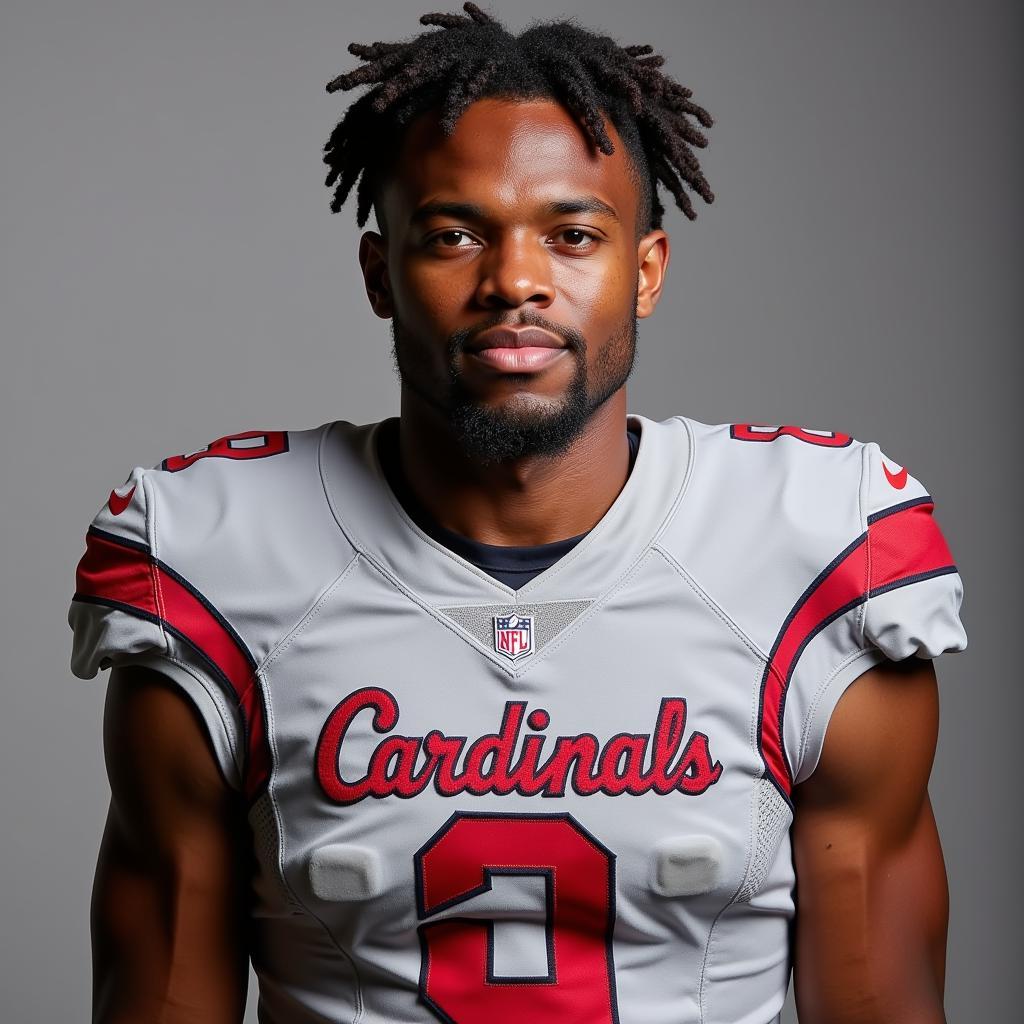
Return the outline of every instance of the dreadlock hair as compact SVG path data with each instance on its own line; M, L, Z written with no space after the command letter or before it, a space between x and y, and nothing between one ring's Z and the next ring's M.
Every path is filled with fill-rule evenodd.
M330 169L324 184L335 187L330 210L338 212L357 181L357 225L363 227L373 206L383 232L380 191L394 164L403 131L422 112L437 108L442 134L450 137L460 116L472 102L485 97L519 99L552 98L575 117L591 144L608 156L615 151L605 127L604 114L610 117L630 156L630 168L639 192L638 236L661 226L664 210L656 189L661 182L687 218L697 217L685 185L709 204L715 199L692 148L707 146L707 139L692 119L707 128L714 123L707 111L689 100L693 92L659 70L666 60L646 44L621 47L611 38L582 28L572 19L533 24L516 37L472 1L462 4L467 16L434 12L422 15L419 23L440 28L400 42L350 43L347 50L367 63L334 79L326 86L329 93L374 82L374 87L352 104L324 147L324 161Z

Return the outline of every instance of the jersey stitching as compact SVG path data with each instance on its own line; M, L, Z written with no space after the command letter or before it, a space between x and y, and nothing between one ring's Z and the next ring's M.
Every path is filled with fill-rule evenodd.
M871 538L867 520L868 491L870 484L869 468L871 443L864 443L861 449L861 462L857 493L858 526L865 539L865 574L861 592L867 596L858 606L853 620L862 645L830 673L826 677L816 690L801 727L799 755L796 766L802 765L806 752L806 744L812 720L822 696L837 672L841 671L846 665L862 655L869 647L866 634L867 611L870 598L870 583L872 568L872 557ZM790 764L793 781L799 772L794 772Z
M401 515L406 518L411 526L419 535L421 540L429 545L462 569L469 570L480 579L489 584L504 595L511 595L509 600L504 603L514 603L517 591L498 580L473 563L463 558L442 544L426 533L414 522L410 519L404 509L399 508ZM342 526L353 545L358 546L357 542L346 529Z
M361 978L353 956L338 941L324 920L305 903L290 884L283 869L285 855L284 834L280 809L272 783L279 763L276 747L276 731L274 727L274 714L272 706L269 701L264 701L264 713L267 726L267 738L271 751L270 773L265 791L271 805L277 831L278 861L276 868L280 879L287 891L298 906L322 927L330 942L349 964L355 984L355 1011L350 1024L358 1024L362 1018L364 1009ZM253 674L265 684L264 673L259 669ZM265 693L267 688L263 685L260 690Z
M514 603L517 591L498 580L471 562L467 561L423 531L415 522L410 519L404 509L399 505L398 510L423 541L428 544L462 569L467 569L483 581L489 584L504 595L511 595L511 599L504 603ZM336 520L351 543L369 557L364 545L359 542L344 523L339 513L335 512ZM388 497L392 504L396 503L392 494L388 493Z
M168 652L165 657L185 671L200 684L213 702L224 729L232 755L232 760L238 773L240 785L233 787L239 790L244 789L243 762L238 734L235 730L235 723L228 718L226 706L219 688L212 685L185 662Z
M146 497L147 538L150 544L151 558L150 574L153 582L154 596L160 621L159 626L164 642L165 652L171 647L162 622L166 617L158 569L159 553L157 535L157 504L154 491L146 471L142 470L142 480ZM267 664L270 654L252 670L246 689L233 699L241 714L245 699L258 683L257 674L262 664ZM280 639L271 646L271 654L289 637L310 612L312 608L307 608L282 634ZM250 757L248 732L245 733L242 749L246 764ZM240 638L228 619L218 611L234 635L248 652L248 644ZM339 581L354 563L354 555L335 582ZM316 463L323 488L324 482L319 466L319 446ZM327 424L321 431L321 443L324 436L332 424ZM249 651L250 661L255 662L255 656ZM312 607L316 607L322 597L316 599ZM266 718L266 701L260 701L264 708ZM243 781L247 769L243 767ZM329 510L334 512L328 499Z
M483 581L490 584L502 594L511 595L511 599L505 603L513 603L517 591L498 580L473 563L466 560L427 534L416 524L410 518L409 523L418 533L422 541L428 544L462 569L467 569ZM354 546L359 546L356 540L346 531L347 536ZM405 512L401 510L403 515L408 516ZM347 530L343 525L342 529Z
M694 590L736 634L741 641L765 663L769 663L768 656L710 596L668 551L660 543L661 534L672 517L667 517L662 528L655 537L652 546L661 553ZM690 456L682 492L679 496L677 504L681 502L693 475L698 457L696 438L689 420L683 416L675 417L684 424L690 444Z
M511 666L506 666L488 649L469 633L464 631L446 616L438 611L370 554L362 551L361 556L386 580L398 591L424 611L446 629L461 640L470 642L473 647L483 653L494 666L511 678L518 678L519 673L515 672ZM556 641L552 641L543 649L547 651ZM540 658L544 652L540 652L534 658ZM511 605L515 602L507 602Z
M600 597L593 600L592 604L523 666L521 670L512 673L513 677L518 679L565 644L598 610L602 608L622 589L626 586L652 551L661 551L659 541L673 519L688 490L696 457L696 444L690 423L683 417L677 416L686 433L689 453L686 472L669 509L649 541L639 552L633 563L626 568L615 583Z
M278 640L271 645L269 654L265 656L261 662L255 664L245 690L236 699L236 703L240 711L246 698L249 694L258 684L258 675L262 667L267 664L271 656L276 652L278 648L293 632L319 603L325 595L322 595L314 600L313 604L300 614L293 624L286 629ZM319 445L322 441L323 437L333 424L327 424L321 430L321 436L317 451L317 471L321 481L321 487L325 486L319 463ZM328 591L341 580L355 562L355 553L334 582L328 585ZM247 762L250 754L248 747L249 737L247 733L245 739L244 750ZM154 504L154 561L156 557L155 540L155 501ZM227 616L223 616L225 621L237 635ZM261 700L264 710L265 721L267 716L266 702ZM333 509L328 498L328 508L333 513ZM251 661L256 662L255 656L250 652ZM248 650L248 644L242 641L244 648ZM267 742L269 748L269 725ZM271 763L271 772L274 770Z
M807 753L806 749L811 731L811 726L816 717L821 701L827 692L830 685L837 675L850 665L864 656L876 653L878 649L871 646L868 646L855 650L845 658L829 673L815 691L804 719L804 723L800 736L798 759L795 766L791 766L794 782L800 773Z
M862 645L866 642L867 617L870 598L870 581L872 577L872 555L871 534L867 517L868 491L870 487L869 456L870 444L865 444L862 450L861 473L858 489L858 506L859 524L865 536L865 577L862 592L867 596L858 614L857 619Z
M716 915L709 928L702 962L698 988L698 1006L701 1024L704 1022L706 1009L706 973L712 958L712 952L714 933L719 921L729 907L734 905L737 897L742 890L753 864L758 816L758 804L759 798L758 783L759 779L754 777L750 789L745 846L744 869L737 886L730 898ZM762 667L758 665L751 688L751 720L748 737L755 760L761 761L757 746L757 727Z
M159 660L172 662L194 679L209 697L213 703L222 727L235 769L239 777L239 784L228 782L233 790L240 791L243 787L240 781L243 777L238 738L234 723L226 717L226 704L223 699L221 688L213 685L190 665L171 653L170 649L165 653L160 653ZM143 652L137 655L119 659L117 663L123 665L140 664L147 667L150 663L150 658Z
M144 469L141 477L146 503L145 517L147 536L150 549L149 571L159 627L164 646L164 652L169 651L170 646L167 634L164 628L165 614L163 595L157 564L159 553L157 530L157 505L153 488Z
M439 612L394 574L364 546L347 525L331 496L323 464L323 449L330 431L337 423L330 423L323 428L318 444L317 461L321 484L328 507L339 528L357 553L400 593L419 607L450 632L464 642L469 638L471 645L485 655L492 664L510 678L517 678L517 673L500 661L471 635L458 628L455 623ZM507 599L504 603L515 604L516 592L455 555L424 533L426 539L457 564L466 566Z
M751 714L749 724L748 739L756 756L760 757L758 746L758 737L760 698L760 675L763 670L763 664L769 664L769 657L710 596L660 543L656 542L654 546L677 572L683 576L684 580L711 609L717 615L736 633L738 637L762 662L751 691ZM685 485L687 489L697 460L697 444L692 422L686 416L677 416L686 428L690 446L690 456Z
M514 678L519 678L555 652L565 643L599 610L623 589L632 579L642 564L650 555L652 548L648 546L609 589L599 598L593 600L589 607L582 612L573 622L559 633L550 641L518 671L512 673Z
M340 530L358 554L398 591L418 606L454 635L465 642L468 636L474 647L485 655L500 671L514 679L518 676L509 666L505 666L474 638L457 627L455 623L436 610L394 574L363 545L346 524L335 504L329 491L323 465L323 448L330 430L337 424L333 423L324 427L318 445L318 467L321 483L329 509ZM464 564L474 570L479 577L487 581L500 593L508 598L507 603L514 605L517 593L466 562ZM451 552L428 537L430 542L459 564L464 563Z
M319 613L334 593L355 567L361 555L357 551L341 572L327 587L308 610L302 614L295 624L270 651L254 672L258 673L269 668L271 664L279 659Z
M476 566L462 558L427 534L410 518L387 486L385 492L388 499L396 508L400 516L405 519L421 538L455 564L470 571L482 581L488 584L499 593L510 598L506 603L514 603L516 591L496 579ZM373 564L377 564L368 551L367 545L363 544L348 525L335 503L328 487L323 465L323 449L328 433L337 424L333 423L325 427L318 444L318 469L325 498L332 516L345 537L353 547Z
M363 545L347 525L332 499L323 465L323 447L334 423L325 426L318 443L318 464L322 488L331 513L348 541L384 578L448 630L465 642L468 637L472 645L487 657L489 661L511 678L518 679L534 665L545 659L571 637L591 615L623 587L656 544L674 517L689 487L696 457L696 444L692 429L685 417L677 416L686 433L689 455L686 471L669 508L648 544L639 552L634 562L625 569L616 582L569 626L560 633L518 671L501 663L489 650L428 603L394 574ZM501 583L435 541L412 523L416 530L434 547L461 567L467 567L508 598L506 604L515 605L521 596L529 597L529 584L517 591ZM580 554L579 545L543 574L546 581L552 579Z
M673 519L689 485L691 478L696 454L694 437L690 425L684 417L676 416L683 426L687 440L688 456L686 471L664 517L654 531L649 542L638 554L636 561L627 568L620 579L630 576L637 565L657 542ZM589 532L584 540L534 580L540 580L543 576L543 582L546 586L561 573L572 566L574 562L585 555L595 543L600 542L600 536L595 538L594 534L600 529L602 533L607 532L603 527L606 521L603 516L601 522ZM531 593L534 579L515 592L516 600L522 592L528 600ZM580 624L577 620L572 630Z
M768 661L768 656L710 596L700 586L686 571L676 559L664 548L655 544L654 549L660 554L703 602L735 635L762 663L761 670Z
M680 483L665 515L654 531L649 542L638 554L636 561L625 570L622 578L628 577L640 561L644 559L651 548L655 547L669 524L674 518L680 504L688 488L692 475L696 454L694 438L689 423L682 417L675 417L682 423L687 438L688 456L686 471ZM584 554L580 551L581 545L577 545L569 554L561 559L544 574L545 581L556 578L557 574L563 571L571 565L573 560Z
M170 647L162 621L166 618L162 591L156 565L159 556L155 492L146 474L143 470L141 479L146 497L146 529L151 552L150 569L154 598L165 648L164 655L187 671L186 665L167 653ZM325 923L299 899L289 884L282 869L284 852L280 813L276 797L268 781L267 791L275 817L278 835L278 873L287 890L307 914L319 923L334 946L350 965L355 983L355 1012L351 1024L359 1024L364 1010L360 975L351 954L341 947ZM331 591L341 582L356 563L358 551L325 594L291 626L264 661L265 665L288 638L321 606ZM271 749L270 773L272 778L278 763L273 723L273 713L268 701L262 701L267 729L267 742ZM246 695L257 684L260 671L259 666L253 673ZM245 694L236 701L240 707ZM333 514L333 507L328 499L329 507ZM245 753L248 760L248 749Z

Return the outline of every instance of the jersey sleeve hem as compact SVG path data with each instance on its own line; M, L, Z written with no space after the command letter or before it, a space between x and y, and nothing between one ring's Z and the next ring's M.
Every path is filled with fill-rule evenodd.
M217 763L226 784L235 791L241 791L243 767L239 760L240 742L239 723L233 720L215 685L206 679L191 666L172 655L151 651L117 658L115 667L135 666L147 668L169 679L183 691L195 708L203 723Z
M71 671L80 678L93 678L99 670L121 665L144 665L170 678L188 697L200 715L225 781L233 788L255 789L264 776L255 772L266 766L258 757L250 763L250 736L263 737L260 701L251 684L256 661L234 629L214 605L183 576L161 560L156 487L153 478L137 466L129 480L132 489L117 491L95 516L86 536L86 551L78 565L75 592L67 618L73 631Z
M820 758L828 725L835 708L846 689L865 672L887 660L885 653L877 647L867 646L852 653L825 679L812 700L804 721L799 749L795 764L791 766L795 785L805 781L814 771Z

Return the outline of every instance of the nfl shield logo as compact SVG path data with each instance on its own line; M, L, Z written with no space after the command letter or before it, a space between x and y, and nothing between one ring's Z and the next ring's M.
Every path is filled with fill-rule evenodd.
M494 617L494 650L514 661L532 653L534 649L534 616L518 616L514 614Z

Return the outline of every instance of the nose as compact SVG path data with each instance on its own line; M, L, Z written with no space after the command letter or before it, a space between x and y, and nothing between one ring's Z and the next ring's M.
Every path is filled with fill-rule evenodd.
M508 235L492 243L485 252L484 257L478 264L481 268L481 277L477 291L477 301L484 308L513 308L529 303L547 307L554 299L550 256L542 240L527 237L525 232Z

